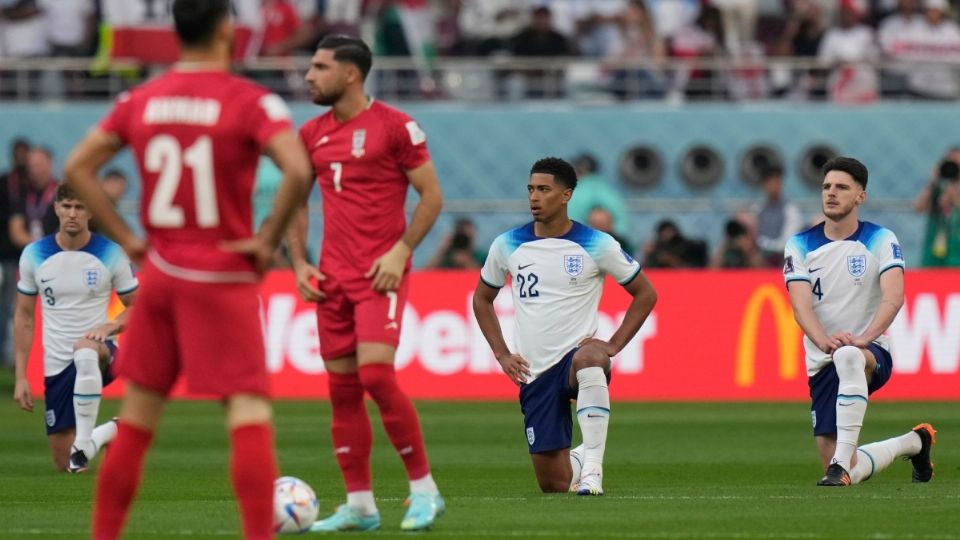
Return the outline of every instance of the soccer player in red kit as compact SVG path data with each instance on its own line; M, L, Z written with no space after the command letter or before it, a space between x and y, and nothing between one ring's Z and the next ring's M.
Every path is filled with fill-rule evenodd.
M370 458L373 437L363 398L366 392L376 402L387 434L405 466L410 483L409 505L400 527L404 530L428 529L445 508L430 471L416 409L397 383L393 365L409 283L410 255L434 223L442 207L442 195L422 130L409 116L364 94L363 84L372 64L372 54L362 40L347 36L328 36L319 44L306 77L314 103L332 107L329 111L303 125L299 135L308 149L323 199L324 232L319 269L310 265L305 258L306 208L302 206L289 233L288 244L297 275L299 293L305 300L317 302L320 348L329 377L334 451L346 484L347 500L333 515L314 524L314 531L373 530L380 527L380 519L371 489ZM421 196L410 223L406 223L404 207L409 185Z
M217 396L224 402L231 443L230 475L241 512L244 538L261 540L273 537L273 482L277 475L257 285L296 208L306 197L312 181L308 155L294 133L289 111L281 99L260 87L228 72L233 34L229 0L174 0L172 12L181 47L181 60L171 71L118 98L113 110L76 148L67 163L67 179L109 235L136 259L143 259L141 305L132 313L116 368L127 384L119 418L119 432L98 475L92 528L95 540L119 538L141 477L143 462L171 387L182 372L190 392ZM117 214L97 182L96 171L125 145L132 147L143 181L141 213L148 241L138 239ZM255 236L252 231L252 190L260 152L268 154L285 174L272 213Z

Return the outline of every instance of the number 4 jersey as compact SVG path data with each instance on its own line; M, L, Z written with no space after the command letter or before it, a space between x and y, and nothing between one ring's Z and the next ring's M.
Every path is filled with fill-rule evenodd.
M895 268L901 271L905 265L899 242L892 231L869 222L860 222L857 231L847 239L834 241L827 238L822 223L792 237L785 247L784 277L786 284L795 281L808 281L812 288L814 313L828 335L838 332L849 332L856 336L865 331L876 312L881 299L880 275ZM831 360L830 356L819 349L809 338L805 336L806 364L808 375L813 376ZM875 341L888 349L887 336L882 336Z
M560 361L565 354L586 338L593 337L598 328L598 308L605 275L610 274L620 285L627 285L640 273L640 265L622 249L618 242L609 235L575 222L569 232L559 238L543 238L535 236L533 222L500 235L493 242L481 273L481 280L490 287L499 288L505 286L507 274L512 278L511 290L515 309L515 334L516 352L529 362L532 377L529 382Z
M133 149L142 180L141 215L151 248L150 259L163 272L184 280L217 282L248 282L258 280L253 261L247 256L225 252L217 246L225 241L252 236L252 193L258 161L263 149L271 138L282 130L292 130L290 113L282 99L256 84L226 72L214 71L188 71L175 69L119 97L113 109L99 127Z

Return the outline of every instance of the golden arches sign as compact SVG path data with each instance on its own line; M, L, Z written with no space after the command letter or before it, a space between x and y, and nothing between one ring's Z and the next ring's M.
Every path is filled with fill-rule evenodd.
M754 385L757 359L756 353L761 314L764 306L769 305L774 319L779 352L779 376L783 379L788 380L796 378L799 373L799 359L797 343L801 336L801 330L794 320L792 308L782 289L770 284L762 284L752 293L745 306L739 332L736 352L734 381L737 387L748 387Z

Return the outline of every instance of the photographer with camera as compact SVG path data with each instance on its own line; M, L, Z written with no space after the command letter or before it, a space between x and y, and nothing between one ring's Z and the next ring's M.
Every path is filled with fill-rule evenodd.
M923 244L922 267L960 267L960 146L950 150L934 172L931 180L918 195L914 202L914 209L918 212L926 212L928 216L927 228Z
M453 231L444 238L438 250L431 259L427 266L431 268L444 269L459 269L480 268L486 258L486 251L475 246L476 226L470 218L460 218L455 221Z

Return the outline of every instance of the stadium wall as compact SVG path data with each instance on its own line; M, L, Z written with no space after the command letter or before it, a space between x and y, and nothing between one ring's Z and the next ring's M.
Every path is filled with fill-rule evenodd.
M910 203L946 150L960 142L955 122L960 106L952 104L892 103L855 107L780 102L765 104L714 104L675 106L656 104L587 106L564 102L553 104L494 105L416 104L402 106L424 126L448 201L516 201L520 207L498 204L470 213L478 223L480 245L489 243L500 231L529 219L522 207L527 172L532 161L547 154L570 157L586 150L598 156L603 174L620 184L627 198L642 202L681 201L680 205L646 204L647 211L634 213L625 235L638 245L650 237L655 223L662 218L672 218L691 236L703 236L715 246L731 206L760 197L757 189L741 181L739 161L749 148L765 143L782 155L786 170L785 193L789 199L807 203L808 217L814 217L818 190L801 180L797 172L806 152L814 145L825 145L840 153L858 157L871 168L870 199L883 203L865 206L865 218L886 224L898 233L909 261L918 259L924 218L910 211ZM20 135L52 148L60 165L71 147L106 112L108 104L30 104L0 104L0 145L5 149L12 138ZM662 156L664 171L661 182L645 189L619 182L618 164L627 150L638 145L647 146ZM694 145L706 145L716 150L722 161L719 182L707 188L692 188L680 180L680 159ZM415 264L423 266L457 215L447 213L416 254ZM316 107L300 102L291 107L298 125L319 112ZM116 164L132 174L134 168L129 155L121 155ZM7 168L9 157L5 151L0 152L0 169ZM321 229L315 222L310 235L317 239ZM138 198L138 187L134 181L129 197Z
M800 330L795 322L779 271L648 271L648 276L657 289L660 301L641 331L614 360L611 393L615 400L723 401L728 400L804 400L807 390ZM501 372L473 318L471 300L479 273L468 271L421 271L412 273L410 298L403 315L403 333L396 361L401 383L413 398L514 400L518 391ZM960 271L928 271L908 270L906 304L889 330L894 360L894 377L877 397L881 399L918 400L960 400ZM262 287L265 312L264 329L267 362L276 398L327 397L326 377L318 347L315 307L299 301L292 272L276 271L268 275ZM602 297L598 336L610 337L630 300L626 292L610 280ZM505 290L495 304L508 343L513 339L513 301ZM36 339L29 372L34 389L42 384L41 346ZM104 390L107 396L120 396L123 387L118 382Z

